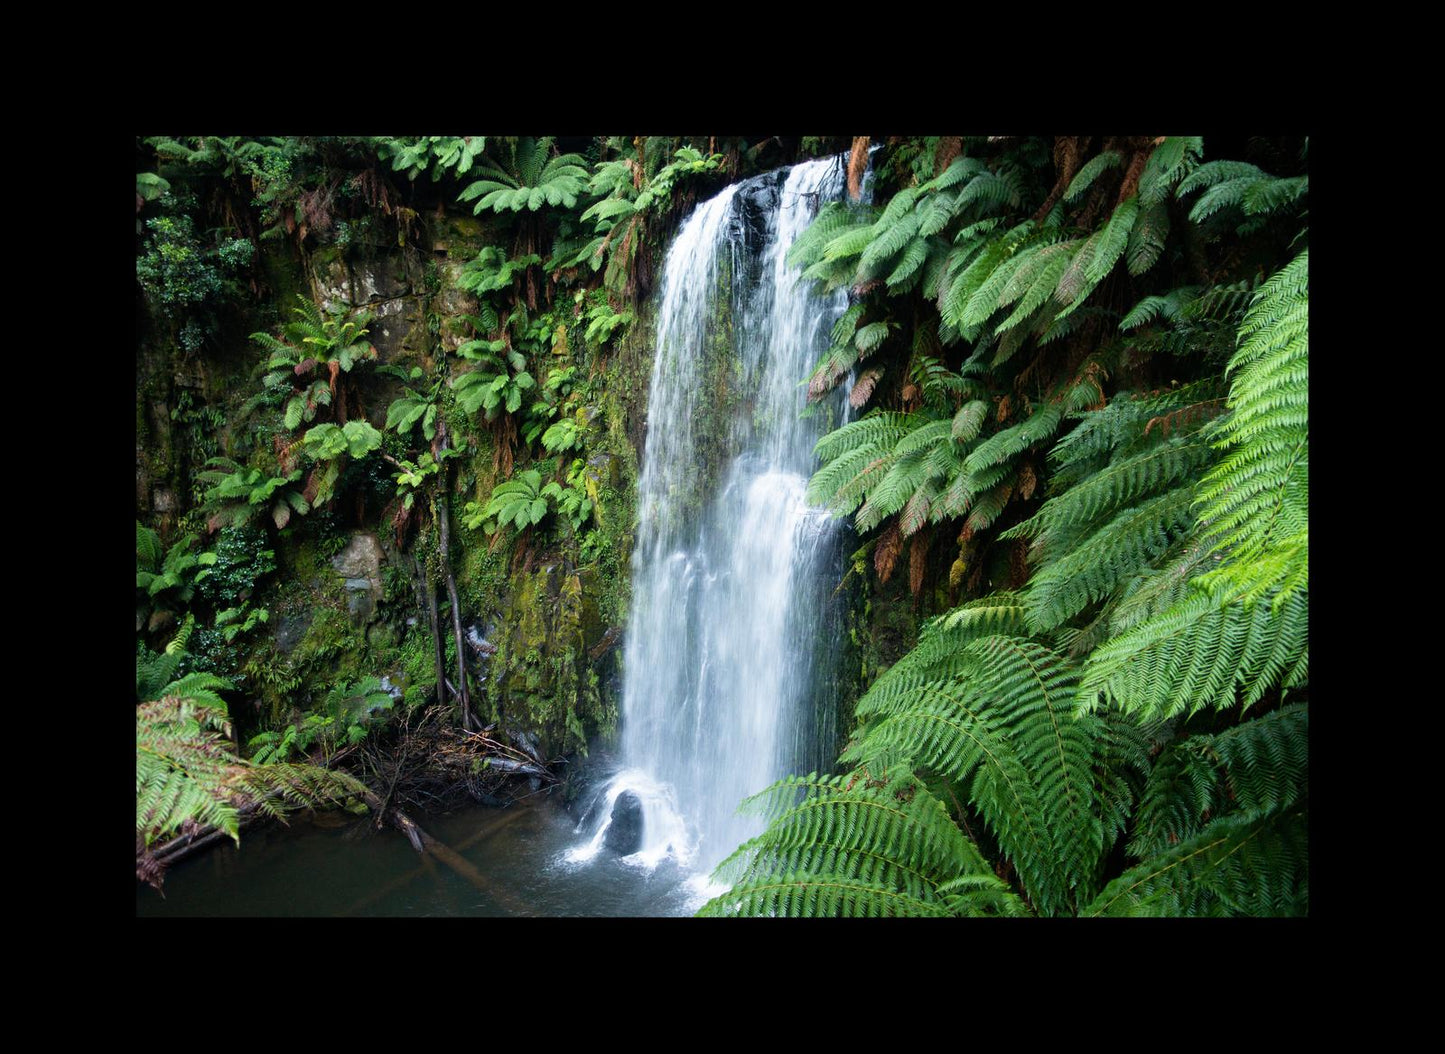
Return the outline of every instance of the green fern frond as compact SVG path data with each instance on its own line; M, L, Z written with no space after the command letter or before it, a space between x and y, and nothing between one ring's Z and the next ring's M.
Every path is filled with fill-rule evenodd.
M1018 913L1017 901L991 873L978 851L951 820L941 802L902 770L885 780L871 781L864 772L833 778L789 777L744 803L744 807L773 814L766 832L742 846L717 869L717 877L736 882L732 889L703 908L702 915L869 916ZM938 889L947 882L951 896L946 902Z
M1169 208L1166 200L1161 200L1143 207L1129 236L1126 252L1126 266L1130 275L1137 276L1144 274L1158 261L1165 247L1170 229Z
M1033 230L1019 242L1014 251L1006 253L980 282L970 298L960 317L960 328L965 329L980 325L1004 305L1002 299L1005 289L1016 274L1044 249L1062 239L1063 233L1056 228L1043 227ZM980 259L988 259L992 254L985 252Z
M988 467L1000 465L1031 447L1047 439L1056 432L1063 419L1063 413L1059 404L1045 403L1024 421L994 434L974 448L964 463L965 471L976 473Z
M1122 164L1123 158L1121 152L1110 150L1101 153L1092 158L1082 166L1074 177L1064 194L1063 200L1070 204L1084 194L1100 175L1111 168L1117 168Z
M1295 593L1279 604L1234 602L1213 594L1200 593L1112 638L1089 657L1080 685L1079 706L1084 710L1094 709L1107 700L1125 712L1146 719L1166 718L1207 708L1220 709L1251 705L1273 689L1302 681L1308 668L1309 623L1307 601L1302 593Z
M1113 881L1080 913L1086 916L1299 916L1308 914L1308 811L1302 808L1259 817L1248 814L1217 819L1198 835L1142 862Z
M1151 771L1137 811L1129 853L1138 859L1160 854L1200 833L1210 820L1231 812L1272 813L1290 808L1308 796L1309 748L1309 721L1307 704L1294 703L1217 735L1198 735L1168 745Z
M839 761L877 768L903 763L920 766L969 786L969 796L1023 877L1030 898L1043 914L1067 911L1078 893L1086 897L1103 848L1103 826L1094 812L1093 770L1097 720L1078 721L1068 712L1078 672L1059 655L1032 642L995 635L968 644L963 655L949 661L956 671L948 678L909 675L881 678L857 706L863 730Z
M1090 283L1097 284L1107 276L1127 247L1129 238L1139 214L1139 198L1135 193L1115 208L1104 228L1100 232L1100 238L1093 251L1085 271L1085 277Z
M1184 435L1171 438L1150 449L1110 464L1046 503L1032 519L1012 529L1017 537L1040 537L1090 523L1110 511L1127 507L1141 498L1187 478L1211 458L1211 447L1196 436ZM1084 454L1084 448L1075 447L1073 453Z
M1203 150L1202 140L1198 137L1171 136L1166 138L1151 154L1140 176L1139 189L1140 203L1146 209L1166 202L1176 184L1194 169Z
M1266 215L1293 204L1308 192L1308 175L1297 177L1262 181L1247 188L1242 196L1242 206L1245 215Z
M1167 294L1146 296L1119 322L1119 330L1127 331L1152 322L1174 322L1179 320L1184 307L1199 296L1202 286L1184 286L1170 290Z
M1041 634L1060 625L1089 605L1110 596L1120 584L1146 568L1192 525L1193 486L1185 484L1124 511L1097 530L1078 540L1057 556L1047 559L1030 581L1027 596L1030 629ZM1042 549L1046 556L1052 556L1053 549Z
M1308 534L1308 254L1307 249L1261 287L1239 330L1240 345L1228 368L1234 375L1229 398L1231 413L1222 425L1220 445L1231 452L1201 482L1198 515L1207 524L1206 537L1214 551L1227 554L1232 565L1268 560L1271 548L1288 547L1301 573L1285 577L1287 592L1307 588Z
M1026 320L1055 293L1059 280L1082 245L1082 240L1075 239L1048 246L1041 251L1028 267L1021 267L1005 288L1000 298L1000 308L1005 307L1015 299L1017 291L1026 283L1027 287L1014 311L996 327L995 334L1002 334Z
M158 570L161 564L163 550L160 541L159 536L155 531L143 526L137 520L136 525L136 556L138 568L142 568L152 571Z
M1025 244L1034 229L1032 221L1026 221L1000 234L996 234L975 252L970 252L967 264L953 277L940 301L940 310L946 325L962 331L970 324L966 320L976 299L980 311L989 298L980 296L981 288L997 269ZM1006 274L999 284L1008 279Z

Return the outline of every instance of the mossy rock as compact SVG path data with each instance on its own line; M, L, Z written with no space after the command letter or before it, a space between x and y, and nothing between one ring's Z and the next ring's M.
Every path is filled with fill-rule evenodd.
M576 569L556 558L528 571L519 571L510 576L497 621L497 654L491 659L489 692L508 730L533 735L549 757L586 745L579 740L609 731L616 714L603 706L587 653L599 642L606 630L598 611L596 569Z

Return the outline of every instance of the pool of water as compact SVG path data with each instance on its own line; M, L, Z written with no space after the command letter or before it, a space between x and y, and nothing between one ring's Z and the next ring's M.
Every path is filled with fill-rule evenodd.
M568 852L586 840L556 794L527 798L505 809L475 807L415 820L457 855L417 854L403 835L392 829L375 831L369 817L320 816L313 820L293 818L289 827L274 826L243 832L241 849L228 843L177 865L166 874L165 897L137 883L137 916L407 917L528 916L675 916L692 914L707 898L698 877L666 858L652 868L607 850L586 861L568 861Z

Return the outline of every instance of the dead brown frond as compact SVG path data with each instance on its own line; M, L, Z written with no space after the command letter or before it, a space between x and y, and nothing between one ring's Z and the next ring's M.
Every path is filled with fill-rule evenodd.
M892 573L902 548L902 541L897 519L893 518L880 539L874 555L874 565L881 584L886 584Z
M1027 500L1033 495L1037 484L1037 478L1031 461L1025 461L1019 472L1018 494L1022 499Z
M910 548L909 589L914 598L919 597L927 566L927 556L932 534L931 528L924 528L912 536L912 542Z
M873 393L878 381L882 375L882 369L874 367L866 370L854 385L849 395L849 405L855 409L862 408Z
M1186 425L1208 417L1216 416L1224 410L1226 400L1222 397L1193 404L1150 419L1146 424L1145 435L1149 434L1150 430L1157 425L1161 428L1161 433L1167 437L1173 427Z

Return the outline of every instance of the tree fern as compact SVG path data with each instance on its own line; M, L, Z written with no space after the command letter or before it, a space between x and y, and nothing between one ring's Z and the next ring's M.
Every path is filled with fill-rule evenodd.
M990 636L971 642L950 663L955 671L948 677L929 676L918 682L909 673L882 678L859 703L858 714L864 724L858 740L839 759L876 768L902 763L916 764L969 787L969 797L1025 880L1025 887L1038 910L1050 914L1068 910L1078 892L1086 893L1103 848L1103 829L1094 809L1093 767L1098 723L1075 720L1070 711L1076 671L1058 655L1034 643L1004 636Z
M1308 678L1308 607L1301 593L1292 596L1277 607L1265 603L1223 602L1215 594L1199 593L1108 641L1091 655L1080 685L1080 706L1090 710L1106 700L1126 712L1148 719L1191 713L1204 708L1229 709L1241 701L1247 707L1276 686L1290 687Z
M855 710L859 725L840 763L858 766L846 782L807 792L804 802L863 785L875 791L911 772L930 795L954 803L954 821L1039 914L1286 914L1307 910L1307 253L1262 287L1253 273L1268 238L1210 272L1213 283L1169 288L1156 280L1120 304L1133 279L1197 265L1198 247L1230 235L1243 238L1297 212L1308 191L1307 178L1276 179L1254 166L1202 162L1198 137L1129 140L1078 165L1082 139L1055 139L1053 183L1028 169L1046 154L1034 138L972 144L944 175L926 182L927 160L890 200L863 216L837 208L806 253L813 276L841 285L847 267L860 297L809 386L834 383L860 361L860 333L912 333L913 341L879 339L861 391L900 399L910 414L876 412L823 438L808 496L883 532L874 557L885 582L906 535L963 518L949 589L1030 564L1023 588L972 600L924 625L916 646L875 680ZM792 819L791 833L762 835L726 911L924 912L982 880L894 872L895 851L838 866L843 849L811 846L818 831ZM1049 499L1024 522L995 536L983 532L1036 489ZM1170 202L1201 193L1187 242ZM1110 391L1111 372L1154 390ZM908 372L897 390L877 383L900 368Z
M1209 524L1206 537L1213 548L1230 556L1230 563L1215 578L1227 578L1253 595L1277 584L1283 597L1308 585L1308 249L1261 287L1240 329L1240 348L1228 366L1234 375L1229 398L1230 414L1221 427L1220 446L1230 453L1207 475L1200 488L1200 516Z
M1197 735L1170 744L1155 763L1139 803L1129 852L1140 859L1161 853L1199 834L1211 819L1231 812L1274 813L1294 806L1308 796L1309 746L1308 706L1298 702L1216 735Z
M1123 155L1114 149L1100 153L1081 166L1066 190L1062 199L1066 202L1073 202L1084 194L1102 174L1110 169L1119 167L1123 161Z
M1114 880L1080 913L1086 916L1144 915L1172 917L1218 915L1278 916L1308 914L1308 820L1303 808L1275 814L1232 816L1217 820L1198 835L1144 861Z
M953 823L941 802L902 770L885 779L870 780L865 772L845 777L790 777L748 800L744 807L768 815L772 821L764 834L744 844L717 868L717 877L733 883L731 890L706 905L700 915L868 916L1011 915L1025 913L1022 903L992 874L976 848Z
M1064 547L1056 557L1045 562L1029 582L1027 606L1030 626L1036 632L1044 632L1059 625L1091 604L1112 595L1119 585L1146 568L1192 526L1193 487L1189 485L1174 488L1122 511L1097 530Z

